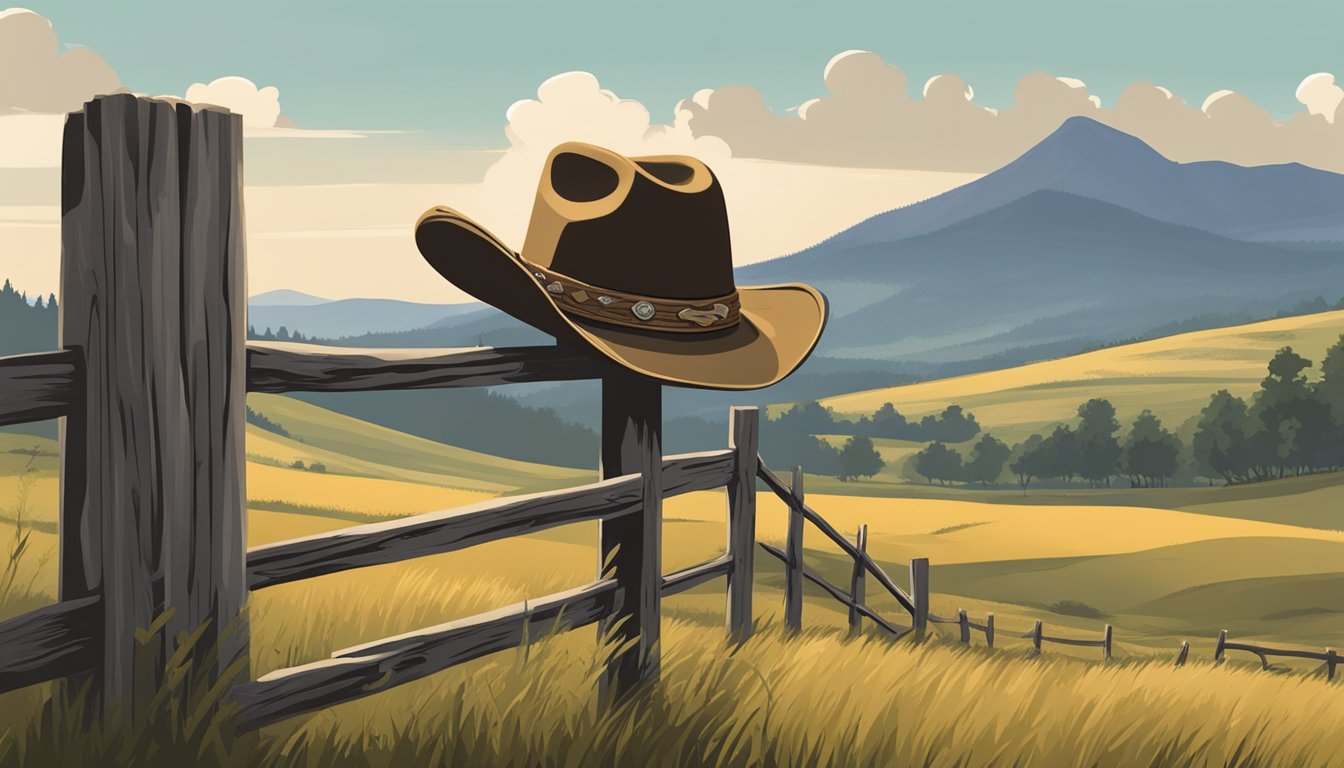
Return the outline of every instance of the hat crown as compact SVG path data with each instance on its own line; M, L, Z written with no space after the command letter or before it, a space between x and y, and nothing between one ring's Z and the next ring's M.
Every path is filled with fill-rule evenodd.
M522 253L525 260L593 285L616 291L672 299L691 300L723 296L734 291L730 237L727 213L720 184L706 165L689 156L661 156L628 158L592 145L567 142L555 148L546 161Z

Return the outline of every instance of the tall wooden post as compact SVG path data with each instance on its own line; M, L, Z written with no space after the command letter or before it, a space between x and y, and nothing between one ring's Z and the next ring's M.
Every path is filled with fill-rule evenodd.
M67 119L63 145L61 346L81 353L86 387L63 427L61 511L61 599L101 594L103 608L101 669L94 686L109 714L137 718L163 683L164 664L181 634L206 626L193 652L207 683L231 665L246 663L247 634L238 621L248 595L244 579L244 360L246 296L241 188L242 128L239 116L171 101L115 95L95 98ZM212 653L218 661L211 669L200 667ZM152 627L146 641L135 635Z
M849 609L848 619L850 636L859 636L862 631L862 616L856 606L863 604L866 598L866 569L862 558L856 558L852 568L850 589L851 593L851 600L854 604ZM856 548L860 555L865 555L866 551L868 535L868 526L864 524L858 528L856 540Z
M756 476L758 464L759 431L759 413L757 407L731 407L730 412L730 427L729 444L735 455L735 470L727 485L728 519L728 535L727 550L733 562L728 576L727 613L728 636L735 642L743 642L751 637L754 630L752 600L752 590L754 569L756 503Z
M916 640L921 641L925 638L930 610L929 599L929 562L927 558L918 558L910 560L909 569L911 596L915 609L912 619L912 625L915 631Z
M995 630L995 615L991 612L986 615L985 631L986 645L991 648L994 648Z
M602 677L600 698L607 703L615 702L634 689L641 681L656 679L659 673L660 608L662 568L661 522L662 518L661 386L655 380L619 372L603 379L600 472L603 479L638 473L643 477L643 502L640 510L600 523L600 577L615 579L622 591L621 609L600 626L605 638L613 642L615 650Z
M960 634L960 641L964 644L970 644L970 632L969 621L967 613L965 609L959 609L958 614L958 622Z
M797 465L793 470L790 492L792 501L788 506L788 520L786 542L786 570L784 623L787 632L795 634L801 631L802 615L803 557L804 518L801 509L804 502L804 477L802 467Z

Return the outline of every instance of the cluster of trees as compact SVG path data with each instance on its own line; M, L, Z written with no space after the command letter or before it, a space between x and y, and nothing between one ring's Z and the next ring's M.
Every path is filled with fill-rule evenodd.
M45 300L39 295L31 303L26 293L15 289L7 278L0 289L0 355L21 354L55 349L57 344L57 331L58 309L56 297L52 293Z
M1321 365L1321 378L1309 383L1306 373L1313 367L1312 361L1294 352L1291 347L1281 348L1268 365L1268 374L1249 402L1224 390L1215 393L1200 414L1192 440L1194 458L1207 477L1222 477L1229 485L1315 472L1337 470L1344 466L1344 335L1327 351Z
M975 483L983 485L996 483L1012 450L1002 441L987 433L972 447L968 457L938 441L933 442L914 456L914 470L931 482L936 481L944 485L954 482Z
M959 405L950 405L938 415L927 415L917 421L910 421L889 402L884 404L870 416L862 416L856 421L836 417L832 410L815 401L795 404L779 416L777 424L780 428L812 435L825 434L918 441L939 441L947 443L958 443L973 439L981 429L973 414L967 413Z
M939 444L963 442L976 436L981 430L974 416L956 405L950 405L939 414L926 416L916 421L909 420L895 409L891 403L886 403L870 416L863 416L856 421L836 417L832 410L815 401L796 404L762 424L761 451L768 462L780 466L802 465L811 473L829 475L845 480L871 477L883 469L885 463L874 446L873 438L913 440L937 440ZM847 439L841 447L837 447L815 435L845 435Z
M254 326L248 325L247 338L251 340L280 341L309 342L317 341L316 337L309 337L296 330L291 333L286 326L280 326L278 330L274 331L268 326L263 332L258 333Z
M246 422L257 426L262 429L279 435L284 437L298 439L302 443L302 438L295 438L284 426L268 417L264 414L255 410L249 405L245 405Z
M1086 481L1093 487L1110 486L1116 476L1127 477L1132 487L1153 487L1165 485L1180 467L1181 441L1147 409L1134 420L1124 441L1119 438L1121 425L1111 402L1100 398L1088 400L1077 408L1078 425L1058 425L1049 435L1034 434L1011 448L987 432L973 447L967 457L939 442L932 443L913 457L913 469L930 482L990 485L998 482L1006 467L1024 490L1033 480Z
M1317 380L1308 378L1314 362L1285 346L1268 362L1267 375L1248 399L1221 390L1212 395L1207 406L1174 432L1149 410L1143 410L1133 421L1124 437L1112 403L1096 398L1079 405L1077 423L1057 425L1049 434L1034 434L1010 449L1004 443L985 433L966 456L940 441L933 441L915 456L910 467L931 483L995 484L1006 471L1024 490L1032 481L1085 482L1093 487L1110 486L1115 478L1126 478L1131 487L1165 487L1175 479L1187 482L1222 480L1230 485L1344 468L1344 335L1325 354Z

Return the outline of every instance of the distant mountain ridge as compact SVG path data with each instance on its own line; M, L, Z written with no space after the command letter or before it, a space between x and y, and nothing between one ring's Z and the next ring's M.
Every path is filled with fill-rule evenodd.
M1190 226L1234 238L1252 240L1298 240L1344 242L1344 176L1296 164L1246 167L1223 162L1178 163L1167 159L1139 139L1086 117L1071 117L1043 141L1012 162L978 180L925 201L874 216L795 256L816 252L819 257L837 246L866 242L888 242L932 232L975 215L997 208L1033 191L1050 190L1073 193L1133 210L1156 220Z
M964 368L1016 349L1039 349L1061 354L1137 335L1198 316L1235 314L1264 317L1320 294L1332 300L1344 293L1344 176L1296 166L1241 167L1223 163L1174 164L1135 138L1085 118L1074 118L1017 160L983 178L929 200L871 218L806 251L738 269L740 284L805 281L820 287L831 301L831 323L819 349L822 354ZM1324 237L1308 245L1276 240L1308 231Z

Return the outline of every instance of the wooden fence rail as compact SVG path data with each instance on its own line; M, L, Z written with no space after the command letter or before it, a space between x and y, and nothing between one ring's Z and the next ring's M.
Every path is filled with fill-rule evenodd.
M1272 647L1255 644L1227 641L1227 630L1221 630L1216 643L1214 655L1215 663L1223 663L1226 659L1226 652L1232 650L1253 653L1260 658L1262 669L1268 670L1272 666L1269 660L1270 656L1314 660L1323 662L1328 680L1333 680L1340 658L1334 647L1328 647L1322 652L1318 652ZM1183 653L1177 664L1179 667L1184 661L1184 646Z
M1035 652L1039 653L1042 649L1042 644L1047 643L1083 647L1095 647L1103 649L1103 658L1108 659L1112 658L1113 644L1113 627L1106 623L1101 639L1083 639L1044 635L1044 623L1040 620L1035 620L1032 628L1020 634L1012 636L1031 640ZM986 639L986 645L993 648L997 631L994 614L988 612L985 623L981 624L969 620L966 610L959 610L957 617L946 617L930 614L928 620L932 623L958 625L960 642L970 644L972 630L982 632Z
M274 672L231 689L243 729L392 687L545 633L601 623L602 635L617 640L602 679L603 696L615 700L657 675L661 597L727 577L727 633L738 642L750 637L759 416L755 408L732 408L727 450L663 458L661 447L661 386L561 346L462 350L342 350L246 343L241 119L225 110L120 94L95 98L67 119L63 138L60 348L56 351L0 358L0 425L62 417L59 603L0 623L0 692L54 678L88 677L96 710L134 719L144 714L160 686L175 639L197 630L196 661L216 660L203 676L206 683L249 658L246 601L251 590L356 568L440 553L584 520L598 520L600 554L595 583L524 604L335 652L330 660ZM350 391L460 387L581 379L603 381L600 483L497 501L243 550L245 392ZM721 486L728 488L726 554L675 573L661 573L662 498Z

